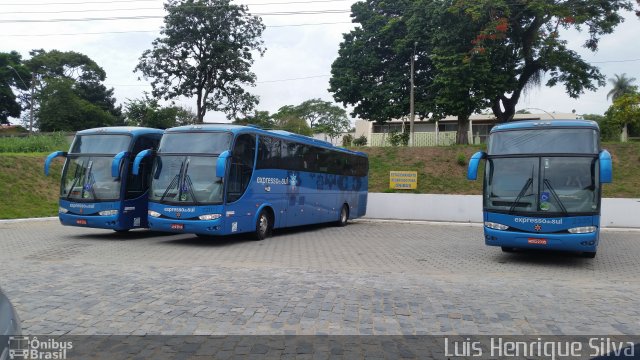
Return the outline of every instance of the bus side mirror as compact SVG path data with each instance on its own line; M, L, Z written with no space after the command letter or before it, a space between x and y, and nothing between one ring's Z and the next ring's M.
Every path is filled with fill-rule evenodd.
M128 156L128 152L124 151L121 152L114 156L112 163L111 170L112 177L117 178L121 177L120 176L120 166L123 158L127 156Z
M67 152L60 151L56 151L47 156L44 166L44 172L47 177L49 173L50 164L53 159L57 157L65 157L67 156Z
M227 160L231 156L231 152L229 150L225 150L227 151L222 152L219 156L216 163L216 177L220 178L224 178L226 168Z
M602 150L599 155L600 171L600 175L599 173L601 183L612 183L612 161L610 153L606 150Z
M139 171L140 165L144 158L151 155L154 151L150 149L148 149L140 152L139 152L135 158L133 165L132 171L133 175L139 175Z
M471 158L469 161L468 169L467 174L467 179L470 180L476 180L477 178L478 166L479 168L480 161L486 157L486 153L484 152L476 152Z

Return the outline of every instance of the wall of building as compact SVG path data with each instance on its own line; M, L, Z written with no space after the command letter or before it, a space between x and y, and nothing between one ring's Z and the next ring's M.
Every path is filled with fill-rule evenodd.
M419 220L433 221L482 223L482 197L478 195L413 194L389 193L369 193L366 219L378 219ZM630 199L606 198L602 201L602 210L601 227L617 227L640 228L640 199Z

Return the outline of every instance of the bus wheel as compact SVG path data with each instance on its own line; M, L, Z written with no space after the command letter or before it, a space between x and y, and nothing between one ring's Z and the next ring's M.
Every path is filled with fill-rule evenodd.
M349 214L348 206L345 203L342 208L340 213L340 217L337 223L336 222L337 226L343 227L347 225Z
M260 213L256 222L256 228L254 236L256 240L263 240L269 236L272 228L271 218L268 212L263 209Z
M583 257L588 258L595 258L596 256L596 252L583 252L582 255Z
M503 252L510 253L514 252L515 250L516 249L512 247L508 247L502 246L501 248Z

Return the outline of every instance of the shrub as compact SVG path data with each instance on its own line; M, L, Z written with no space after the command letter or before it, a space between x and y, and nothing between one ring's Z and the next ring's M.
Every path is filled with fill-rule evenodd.
M342 141L342 145L343 147L347 147L351 146L354 140L354 136L350 134L347 134L343 136Z
M466 166L467 162L466 161L466 157L463 153L459 153L456 160L457 164L461 166Z
M407 146L409 141L409 133L407 132L391 132L389 135L389 141L392 146L401 146L399 145Z
M0 137L0 153L22 153L43 152L47 152L59 150L68 150L69 144L63 133L53 133L55 134L43 135L36 135L20 137Z
M352 142L354 146L366 146L367 144L367 139L365 135L363 135L357 138Z

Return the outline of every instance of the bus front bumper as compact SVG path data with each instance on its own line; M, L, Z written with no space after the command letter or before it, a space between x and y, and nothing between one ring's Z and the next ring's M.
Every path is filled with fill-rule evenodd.
M529 249L557 250L564 251L589 252L596 252L599 240L598 235L598 231L584 234L532 233L509 231L502 231L484 227L485 244L491 246L497 246L514 248Z
M186 220L172 219L161 217L153 217L149 216L148 219L149 229L156 231L178 233L185 233L207 235L221 235L223 231L223 219L221 218L214 220Z
M123 226L119 220L118 215L105 216L97 215L84 215L68 213L59 213L59 219L62 225L93 228L98 228L116 230L126 230L130 227Z

